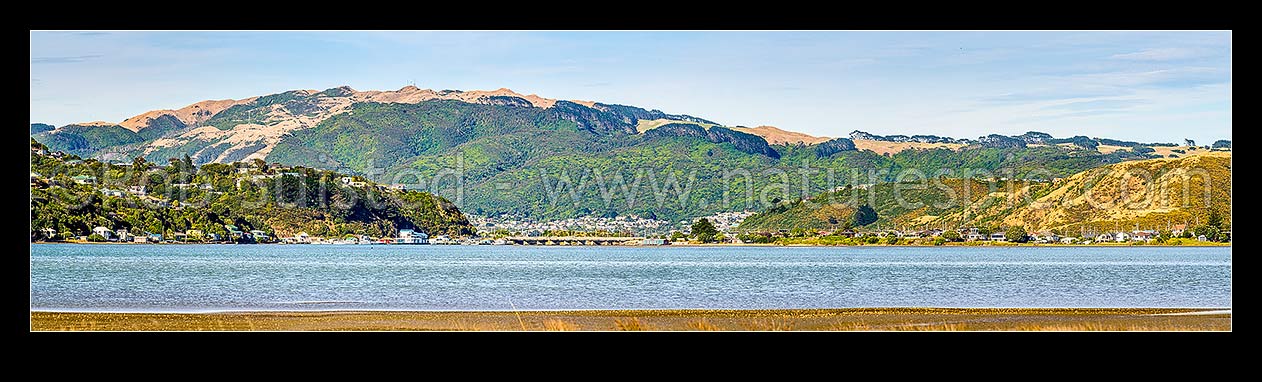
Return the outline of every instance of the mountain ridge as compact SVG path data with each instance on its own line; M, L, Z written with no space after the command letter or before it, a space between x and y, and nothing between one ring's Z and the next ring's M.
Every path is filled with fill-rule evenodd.
M761 209L773 198L739 190L759 189L761 193L816 192L869 180L847 179L839 183L833 175L882 170L875 181L887 181L901 170L916 169L931 174L943 169L1042 171L1048 176L1065 176L1091 168L1127 160L1186 155L1189 146L1151 147L1131 142L1077 136L1057 139L1037 131L1012 137L993 134L973 141L931 136L856 136L861 139L817 137L768 126L755 127L727 126L698 117L624 105L548 99L503 88L489 91L430 90L410 87L389 91L360 91L344 86L322 90L297 90L236 100L207 100L177 109L147 112L118 124L68 125L50 130L48 125L31 124L31 137L55 150L108 162L129 162L137 156L159 163L186 155L196 164L265 160L272 163L323 168L368 177L390 184L416 181L416 186L441 194L480 216L509 213L546 218L585 216L654 215L670 219L704 216L733 209ZM442 192L436 179L455 171L460 185ZM792 187L775 183L809 169ZM606 186L617 186L620 178L624 189L611 193ZM675 198L662 194L670 188L680 192ZM651 196L657 205L643 202Z

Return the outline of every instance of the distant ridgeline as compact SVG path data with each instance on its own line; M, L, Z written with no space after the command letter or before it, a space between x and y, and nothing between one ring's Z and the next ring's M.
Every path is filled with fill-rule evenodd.
M1172 143L1143 143L1102 138L1094 138L1083 136L1076 136L1069 138L1054 138L1050 134L1039 132L1028 132L1024 134L1015 136L1005 136L997 134L992 134L974 139L960 139L930 135L915 135L911 136L899 135L880 136L856 130L850 133L850 140L864 140L906 143L942 143L965 144L978 144L984 147L996 147L1000 148L1021 147L1028 145L1047 145L1070 144L1084 148L1094 149L1100 145L1117 146L1132 148L1150 146L1158 146L1165 147L1178 145ZM1220 140L1222 147L1230 148L1230 140ZM1194 142L1188 141L1187 146L1195 146Z
M428 90L408 87L395 91L357 91L346 86L322 91L300 90L238 100L203 101L177 110L155 110L120 122L72 124L53 129L49 125L31 124L31 137L55 150L109 162L129 162L137 156L159 163L188 155L194 165L258 160L360 175L384 184L406 183L448 198L468 212L485 216L505 214L544 220L591 216L637 215L668 220L688 219L726 211L761 210L776 203L849 185L889 182L905 170L916 169L933 176L943 170L973 169L1044 177L1061 177L1104 165L1130 160L1183 155L1179 147L1083 137L1057 138L1036 131L1017 136L990 135L973 140L923 135L879 136L856 131L847 138L829 139L775 129L728 127L702 118L622 105L548 99L501 89L493 91Z
M243 232L258 230L271 237L289 237L303 231L315 236L367 235L374 237L394 237L398 229L415 229L434 234L470 234L473 228L456 206L444 198L423 192L392 189L334 172L303 167L275 167L263 162L195 165L189 158L171 160L167 166L159 166L140 158L128 164L112 164L51 150L32 139L31 146L31 240L62 239L91 235L97 226L114 231L124 228L133 235L155 234L170 238L177 235L230 238L229 225Z

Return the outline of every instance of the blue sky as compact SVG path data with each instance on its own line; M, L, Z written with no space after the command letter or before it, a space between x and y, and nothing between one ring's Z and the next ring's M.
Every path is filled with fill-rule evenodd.
M473 90L506 87L525 94L624 104L698 116L729 125L768 125L817 135L843 136L856 129L878 134L930 134L972 138L989 133L1017 134L1033 130L1060 136L1084 135L1153 142L1172 142L1190 138L1202 143L1231 138L1231 32L397 32L31 32L31 121L61 124L99 120L115 122L149 110L181 107L200 100L250 97L296 89L324 89L346 84L358 90L391 90L413 83L422 88Z

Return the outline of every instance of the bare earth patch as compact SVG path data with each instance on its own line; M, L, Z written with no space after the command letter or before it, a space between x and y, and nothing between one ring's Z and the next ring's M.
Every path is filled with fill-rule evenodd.
M808 145L816 144L832 139L828 137L817 137L802 133L783 130L773 126L759 126L754 128L742 127L731 127L732 130L748 133L762 137L770 144L791 144L804 143Z
M854 143L857 150L870 150L879 154L888 154L892 155L899 152L910 149L922 149L945 148L953 150L958 150L965 146L964 144L946 143L930 143L908 142L892 142L868 140L855 140Z

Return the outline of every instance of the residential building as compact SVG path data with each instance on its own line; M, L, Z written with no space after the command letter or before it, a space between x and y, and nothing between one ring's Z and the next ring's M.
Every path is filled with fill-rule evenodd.
M1187 229L1187 225L1185 224L1179 224L1172 226L1171 233L1171 235L1176 237L1182 235L1185 230Z
M429 244L428 235L423 232L415 231L411 229L400 229L394 243L397 244Z
M81 184L92 184L96 182L96 177L91 176L87 175L78 175L71 178L74 182Z
M658 246L663 245L667 245L670 243L666 239L660 238L647 238L642 241L641 245L653 245Z
M111 240L114 236L114 232L108 228L99 226L92 229L92 233L96 234L101 236L107 240Z
M271 241L271 236L267 235L265 231L259 230L251 230L250 232L253 237L255 241L262 243Z
M1118 232L1113 235L1115 242L1125 242L1130 240L1131 239L1131 235L1124 232Z
M240 230L237 226L228 224L224 224L224 228L228 231L230 239L239 239L244 236L244 232Z

